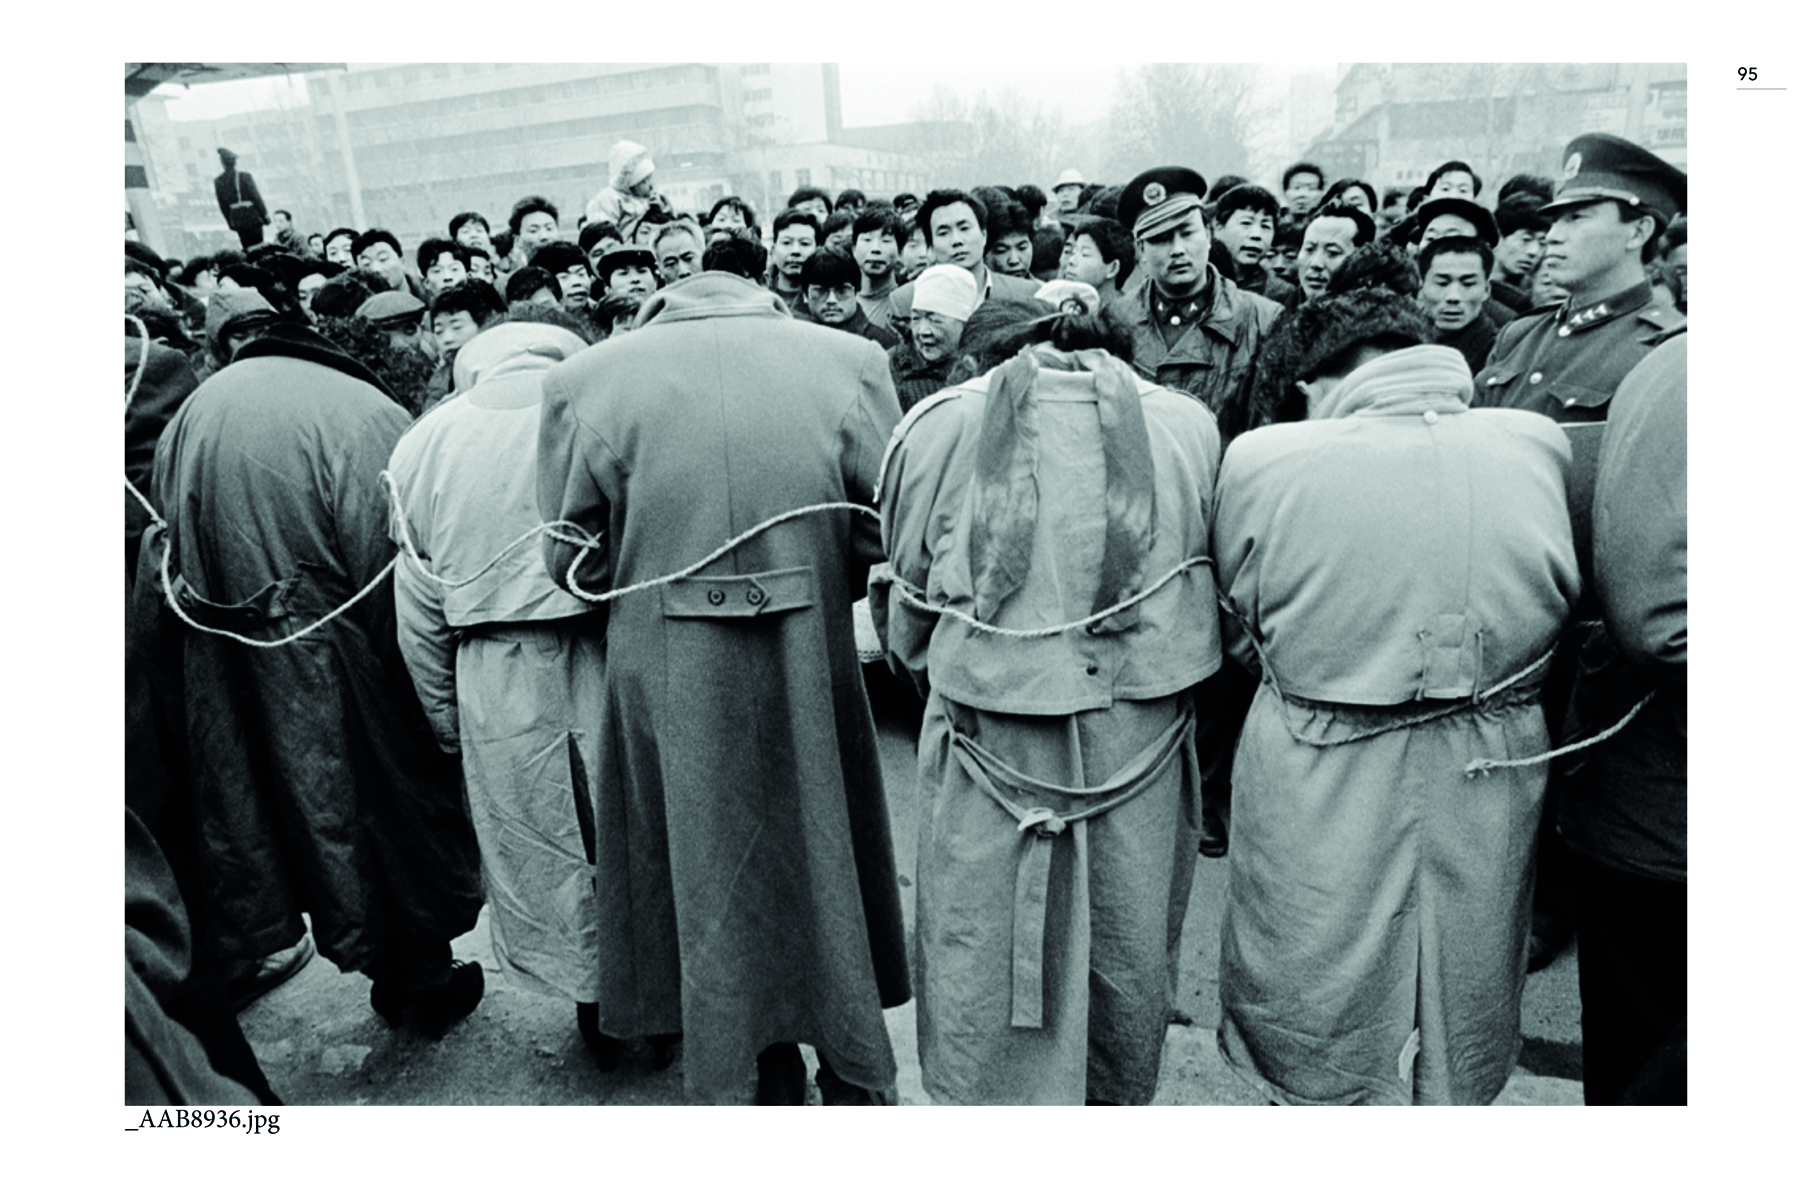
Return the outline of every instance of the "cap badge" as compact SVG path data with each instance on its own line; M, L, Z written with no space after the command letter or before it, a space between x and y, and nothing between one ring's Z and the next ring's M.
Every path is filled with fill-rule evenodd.
M1579 152L1575 152L1566 159L1562 175L1563 180L1570 180L1579 174L1582 164L1582 157Z
M1159 182L1154 180L1148 183L1143 190L1142 198L1146 205L1155 205L1165 200L1167 195L1165 187Z

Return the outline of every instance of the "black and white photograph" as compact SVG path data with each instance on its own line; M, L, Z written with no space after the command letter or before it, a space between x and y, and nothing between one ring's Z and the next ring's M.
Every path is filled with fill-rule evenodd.
M1786 1004L1790 933L1733 921L1761 776L1712 775L1695 908L1687 906L1688 174L1715 188L1712 312L1734 308L1731 211L1790 220L1792 187L1732 199L1732 129L1799 100L1786 67L1701 62L1690 36L1553 46L1547 61L1437 61L1500 51L1475 39L1415 39L1422 61L1310 61L1277 11L1264 46L1181 39L1171 53L1270 55L1272 62L1157 62L1163 35L1074 62L1036 42L985 65L844 35L837 61L782 61L775 36L748 39L771 62L125 62L124 1043L125 1152L218 1126L238 1162L278 1163L345 1131L374 1155L439 1144L420 1182L532 1179L542 1146L609 1191L601 1153L643 1158L629 1182L740 1181L733 1155L832 1154L812 1178L905 1195L922 1157L956 1195L1025 1181L1089 1191L1139 1179L1211 1188L1223 1153L1243 1183L1355 1179L1286 1116L1047 1116L1028 1107L1659 1107L1732 1103L1759 1060L1724 1046L1731 992ZM1733 609L1750 538L1770 570L1803 540L1770 528L1803 502L1769 498L1732 538L1726 491L1699 593L1728 632L1799 620L1790 585ZM1631 1147L1678 1117L1478 1114L1463 1132L1500 1156L1482 1190L1522 1190L1575 1128ZM1700 774L1742 737L1793 746L1791 701L1758 694L1748 721L1723 652ZM1692 427L1701 498L1754 483L1705 437L1709 414L1764 404L1748 386L1717 390ZM819 1132L736 1108L954 1106L967 1114L818 1115ZM1435 1126L1338 1131L1377 1165ZM1128 1166L1079 1140L1134 1123ZM1668 1179L1661 1150L1621 1174L1606 1156L1595 1179ZM1736 350L1726 329L1699 374L1713 388ZM471 1108L511 1110L481 1148ZM117 1068L105 1052L83 1069L98 1096ZM1703 1038L1689 1089L1688 994ZM406 35L331 44L418 50ZM1040 14L1085 41L1090 19ZM684 42L626 38L625 56Z
M1686 1102L1686 63L1117 64L1086 79L1029 64L974 74L832 63L126 63L128 1105L1654 1105Z

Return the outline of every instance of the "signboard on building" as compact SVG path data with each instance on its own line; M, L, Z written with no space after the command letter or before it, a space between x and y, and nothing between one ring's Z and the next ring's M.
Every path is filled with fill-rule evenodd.
M1653 84L1648 90L1648 99L1643 115L1643 143L1651 147L1680 146L1686 145L1687 107L1687 93L1685 80Z

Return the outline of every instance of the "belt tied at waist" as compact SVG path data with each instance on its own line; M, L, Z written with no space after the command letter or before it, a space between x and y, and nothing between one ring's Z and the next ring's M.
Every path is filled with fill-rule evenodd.
M953 753L973 783L1015 820L1023 835L1016 875L1012 944L1011 1026L1017 1028L1043 1028L1044 935L1053 840L1074 825L1102 815L1144 793L1193 737L1194 713L1187 709L1156 739L1106 782L1092 788L1069 788L1024 775L962 732L953 733ZM1007 792L1029 793L1050 803L1024 805L1009 797Z

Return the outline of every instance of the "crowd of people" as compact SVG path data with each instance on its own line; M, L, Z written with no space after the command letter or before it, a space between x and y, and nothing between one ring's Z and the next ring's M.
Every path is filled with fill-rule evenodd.
M241 247L179 263L126 242L128 1101L277 1103L235 1015L319 954L369 978L377 1016L439 1038L482 1003L486 971L451 954L486 904L498 971L513 985L565 999L600 1070L682 1068L688 1097L705 1102L805 1103L808 1044L825 1104L894 1102L896 1065L882 1010L916 999L923 1086L940 1103L1149 1103L1157 1087L1197 856L1228 859L1218 1040L1225 1061L1272 1103L1490 1103L1519 1059L1522 982L1577 937L1587 1103L1685 1102L1685 174L1632 142L1590 133L1567 145L1556 176L1487 181L1455 160L1409 191L1292 164L1278 185L1160 165L1125 182L943 188L881 200L802 187L767 222L735 195L688 214L660 194L647 150L620 142L582 215L528 195L500 222L466 210L414 247L383 228L303 234L223 148L216 198ZM872 713L887 707L921 724L912 793L885 793ZM889 807L914 812L919 836L910 940L894 862Z

